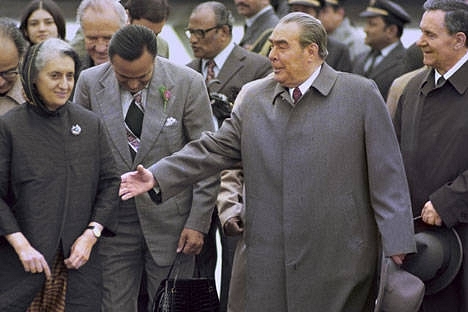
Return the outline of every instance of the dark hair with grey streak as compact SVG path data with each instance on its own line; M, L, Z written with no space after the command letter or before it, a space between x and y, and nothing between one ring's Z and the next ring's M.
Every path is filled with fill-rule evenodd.
M194 12L198 11L198 10L206 8L210 8L214 13L215 17L215 22L217 26L223 26L225 25L229 27L229 32L232 36L232 30L234 22L234 19L231 12L223 3L215 1L207 1L209 2L204 2L197 6L193 11Z
M450 35L456 34L458 32L462 32L468 37L468 4L463 1L451 0L429 0L424 3L423 7L425 11L441 10L445 12L445 26L447 30ZM464 45L468 47L468 39Z
M11 40L15 45L18 52L20 58L23 56L27 49L28 45L21 32L12 19L2 17L0 20L0 34L1 42L5 42L3 38L7 38Z
M326 58L328 54L327 47L327 34L321 22L316 18L308 14L300 12L294 12L288 14L281 19L278 24L295 23L299 25L302 30L299 35L299 41L302 47L304 48L313 43L317 44L319 48L319 55L322 59Z
M63 40L56 38L49 38L38 44L31 46L28 50L23 60L21 68L21 79L26 99L30 104L38 106L44 107L37 90L36 83L40 71L45 67L48 62L53 61L59 57L68 56L72 58L74 62L74 80L76 81L79 75L80 63L78 55L70 45Z
M144 26L131 24L133 25L128 25L120 29L113 35L109 45L108 51L110 60L112 61L113 56L118 55L125 60L130 61L138 59L143 54L145 47L154 58L157 54L157 38L153 31Z

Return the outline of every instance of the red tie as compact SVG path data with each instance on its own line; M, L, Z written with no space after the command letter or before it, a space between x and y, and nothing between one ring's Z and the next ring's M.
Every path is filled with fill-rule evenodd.
M294 88L293 92L293 96L294 104L296 104L300 98L301 98L302 94L299 88L300 87L295 87L297 88Z

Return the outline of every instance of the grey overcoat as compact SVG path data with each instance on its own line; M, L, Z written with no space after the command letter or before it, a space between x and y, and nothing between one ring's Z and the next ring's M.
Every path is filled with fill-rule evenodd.
M246 244L246 311L328 311L370 311L374 300L373 287L381 232L385 255L393 255L415 251L409 195L402 161L392 124L379 91L372 81L349 73L337 72L324 63L321 71L308 92L294 106L286 89L276 83L271 75L244 86L237 98L232 115L216 133L206 133L200 140L188 145L181 151L153 165L150 169L161 186L163 200L178 193L184 186L222 169L228 168L242 159L245 180L246 208L245 238Z

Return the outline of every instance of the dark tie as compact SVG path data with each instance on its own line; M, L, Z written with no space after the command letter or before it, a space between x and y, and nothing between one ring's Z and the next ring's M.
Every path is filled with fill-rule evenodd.
M440 77L439 77L437 81L436 86L436 87L440 88L439 87L443 86L446 81L444 77L442 76Z
M365 76L368 76L373 69L375 65L376 60L380 55L381 54L380 50L373 50L370 54L368 60L370 59L370 61L369 65L365 71ZM368 63L367 61L366 64Z
M135 156L140 144L140 140L143 120L144 116L142 105L142 98L141 91L133 95L133 99L130 105L126 115L125 122L127 126L127 136L130 150L133 160Z
M207 73L205 81L207 85L213 78L215 78L214 68L216 65L216 64L213 59L211 59L206 63L207 69Z
M295 87L297 88L294 88L293 92L293 96L294 104L296 104L300 98L301 98L302 94L299 88L300 87Z

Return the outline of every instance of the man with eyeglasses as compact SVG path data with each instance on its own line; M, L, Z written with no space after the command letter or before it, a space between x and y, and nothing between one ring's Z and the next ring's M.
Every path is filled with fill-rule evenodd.
M6 18L0 18L0 42L2 43L0 46L0 115L6 114L6 112L24 102L24 98L22 94L22 88L18 73L18 68L19 62L26 49L27 46L23 36L13 21Z
M186 65L203 74L211 95L213 111L219 125L223 122L224 117L229 116L230 110L224 116L217 105L221 105L220 98L225 98L226 102L233 103L243 85L253 80L264 77L273 70L267 57L246 50L235 44L232 39L233 16L223 3L215 1L209 1L201 4L194 8L190 16L186 33L189 39L195 59ZM219 219L216 209L213 214L210 230L205 239L205 243L199 258L202 274L210 277L214 277L217 259L216 232L219 227L222 249L221 293L220 297L221 305L220 312L226 311L227 305L228 291L232 295L229 290L229 286L234 255L239 236L226 236L221 228L234 214L238 215L242 206L242 191L243 187L241 170L227 170L222 173L221 188L218 197L217 206L219 210ZM211 78L209 66L210 62L214 63ZM227 218L221 217L228 209Z

